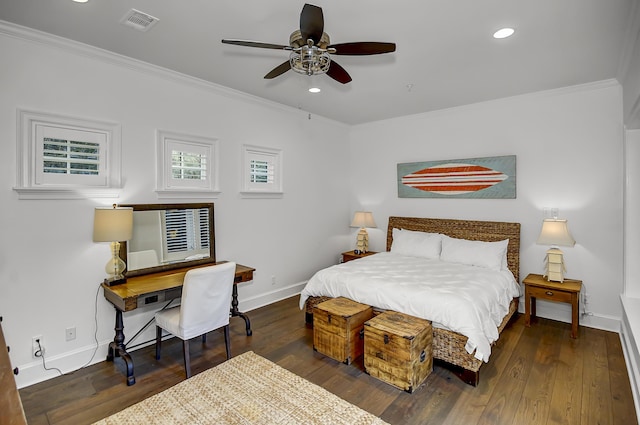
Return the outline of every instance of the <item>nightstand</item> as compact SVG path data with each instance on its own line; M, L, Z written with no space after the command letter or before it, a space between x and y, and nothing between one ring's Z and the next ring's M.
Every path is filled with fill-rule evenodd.
M343 252L342 255L342 263L357 259L365 257L371 255L375 254L378 252L368 251L366 253L362 253L356 254L353 249L352 251Z
M536 274L529 274L523 281L525 288L525 326L530 327L531 317L536 317L536 302L537 298L550 301L570 303L572 309L571 338L577 338L579 320L579 294L581 290L582 280L566 279L562 282L547 281L542 275Z

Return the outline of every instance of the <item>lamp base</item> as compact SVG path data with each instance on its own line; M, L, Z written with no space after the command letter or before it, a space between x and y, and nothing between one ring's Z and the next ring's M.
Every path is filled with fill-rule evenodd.
M546 264L544 277L546 277L548 281L560 282L561 284L564 280L564 273L566 270L563 258L563 254L561 250L557 248L552 248L547 251L545 260Z
M117 277L115 276L111 276L113 277L106 278L104 279L103 284L110 287L126 283L127 281L126 277L124 276Z
M365 253L368 251L368 247L369 243L368 234L365 228L361 228L357 236L356 246L356 250L361 252L359 253Z

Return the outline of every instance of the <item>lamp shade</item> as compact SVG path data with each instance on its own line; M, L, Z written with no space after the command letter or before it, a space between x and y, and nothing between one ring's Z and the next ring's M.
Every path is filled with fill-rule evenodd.
M112 242L127 241L132 238L133 224L133 209L129 207L115 207L111 208L95 208L94 221L93 242Z
M575 241L570 234L567 225L567 220L553 219L544 219L541 231L536 244L546 245L565 246L575 246Z
M355 227L362 228L366 227L371 228L375 228L377 227L371 212L356 211L350 227Z

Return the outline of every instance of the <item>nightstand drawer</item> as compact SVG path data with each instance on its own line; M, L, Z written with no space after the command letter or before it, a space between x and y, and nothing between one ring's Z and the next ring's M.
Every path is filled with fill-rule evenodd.
M529 286L527 289L531 297L548 300L562 302L571 302L571 293L565 292L559 290L555 290L542 288L533 287Z
M375 254L378 252L370 251L356 254L354 251L348 251L342 253L342 262L346 262L362 258L371 255Z

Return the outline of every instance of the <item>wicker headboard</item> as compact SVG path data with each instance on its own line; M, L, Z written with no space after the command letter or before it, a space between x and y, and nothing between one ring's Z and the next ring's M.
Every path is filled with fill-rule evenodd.
M444 234L456 238L483 241L497 241L509 239L507 250L507 258L508 266L515 278L519 283L519 261L520 239L520 223L461 220L405 217L393 217L389 217L386 250L390 251L393 238L392 233L393 228Z

